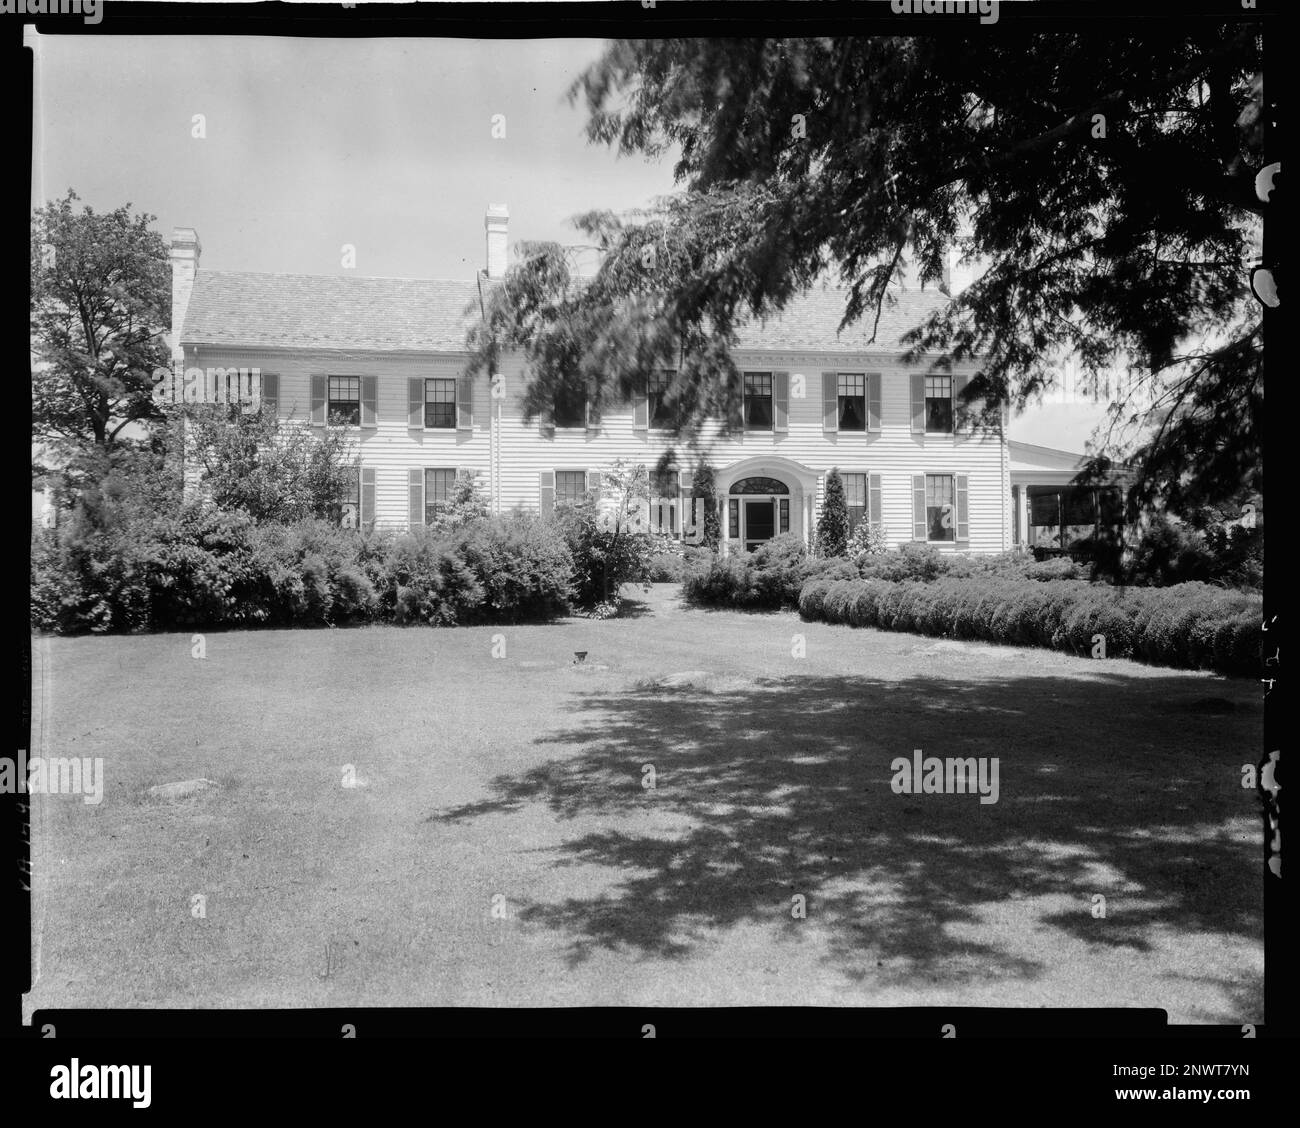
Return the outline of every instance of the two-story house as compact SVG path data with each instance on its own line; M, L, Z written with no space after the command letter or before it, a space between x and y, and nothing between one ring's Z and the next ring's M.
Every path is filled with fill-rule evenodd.
M361 522L401 529L423 523L446 498L459 468L478 472L494 511L525 508L544 514L584 493L617 458L653 465L667 445L656 379L634 401L594 418L582 404L558 404L554 423L523 423L520 400L525 378L520 357L503 357L499 379L465 378L467 318L478 316L480 295L506 272L508 215L497 205L486 213L486 267L475 279L447 280L266 274L201 270L199 238L193 229L176 228L172 242L174 359L211 400L251 391L283 419L321 428L339 412L358 426L360 458L356 506ZM838 332L846 293L814 288L777 317L747 326L735 355L743 376L743 432L714 436L708 458L715 470L722 531L729 549L749 548L790 529L809 539L816 526L828 472L837 467L844 481L851 522L879 522L891 544L923 540L953 550L992 552L1012 547L1018 515L1013 504L1010 449L1004 434L964 427L955 408L972 365L941 374L902 364L899 338L949 298L935 289L903 289L884 310L874 343L868 321ZM679 535L690 509L691 468L658 484L651 524ZM179 380L168 394L183 394Z

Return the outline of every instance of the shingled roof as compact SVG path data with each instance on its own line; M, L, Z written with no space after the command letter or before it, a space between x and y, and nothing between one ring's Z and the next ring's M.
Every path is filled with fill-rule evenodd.
M199 271L187 309L182 337L185 344L225 346L260 346L323 350L463 352L470 318L465 309L478 297L476 282L470 281Z
M886 301L883 306L874 344L870 343L875 319L873 307L841 334L838 329L847 304L848 290L827 288L811 290L792 301L777 318L751 323L740 331L739 350L809 351L846 353L899 348L902 334L921 323L934 311L947 305L951 299L936 290L894 291L895 302Z
M467 329L477 314L478 287L474 281L302 275L199 270L185 317L183 342L190 345L295 348L309 350L464 352ZM842 289L814 289L792 301L780 316L742 328L738 348L746 350L845 352L898 348L900 336L950 300L935 290L903 291L883 308L875 346L868 343L874 318L873 310L841 335L836 334L848 294Z

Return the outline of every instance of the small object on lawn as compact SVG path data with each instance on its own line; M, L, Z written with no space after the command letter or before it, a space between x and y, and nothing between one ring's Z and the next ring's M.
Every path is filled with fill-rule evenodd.
M586 651L574 651L575 658L575 662L579 664L585 662L588 652Z
M173 782L154 786L147 789L147 793L150 798L166 800L176 800L186 798L218 785L214 781L204 778L198 778Z

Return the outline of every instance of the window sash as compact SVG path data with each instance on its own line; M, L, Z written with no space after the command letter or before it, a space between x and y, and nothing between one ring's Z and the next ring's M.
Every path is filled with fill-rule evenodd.
M953 393L952 376L925 376L925 431L932 433L949 433L953 432Z
M339 500L331 509L337 523L341 528L356 529L360 523L361 480L359 470L354 468L349 474L346 488Z
M425 393L424 426L429 429L455 429L457 420L456 380L447 378L433 378L425 380Z
M680 477L678 471L670 471L662 475L651 474L651 484L657 498L668 500L677 498L680 491Z
M558 428L586 428L586 397L579 393L567 393L563 391L555 396L553 403L553 423Z
M431 524L438 510L446 507L451 503L456 474L455 468L426 468L424 478L425 524Z
M851 506L856 505L860 506L866 504L867 488L867 475L863 473L851 473L841 473L841 479L844 489L846 504Z
M588 475L584 469L577 471L556 471L555 496L555 505L579 503L584 500L587 488L586 480Z
M329 376L328 380L326 417L329 421L336 415L343 415L345 422L354 425L360 425L361 409L361 378Z
M666 393L675 375L674 370L661 370L651 375L648 382L649 416L649 427L665 428L670 421L670 413L665 406Z
M773 377L771 372L745 372L744 377L743 418L745 430L771 430L773 426Z
M956 508L955 475L926 475L926 497L927 541L955 542L957 517ZM946 505L948 512L948 526L944 526L944 509Z

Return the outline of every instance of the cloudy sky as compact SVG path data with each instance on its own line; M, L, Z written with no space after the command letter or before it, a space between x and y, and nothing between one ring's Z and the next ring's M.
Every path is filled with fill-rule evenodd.
M343 244L356 247L356 273L368 275L467 278L484 263L483 212L491 202L510 207L510 239L580 240L568 220L583 210L636 208L673 189L670 163L652 164L585 142L585 110L566 101L568 85L601 53L599 40L323 40L251 37L40 36L35 95L33 201L60 198L70 186L97 211L125 204L154 215L165 238L174 226L196 227L203 245L202 266L212 269L341 274ZM1014 423L1012 438L1080 450L1100 412L1068 403L1037 408ZM493 138L493 117L504 114L505 138ZM205 138L195 138L194 115L203 115Z

